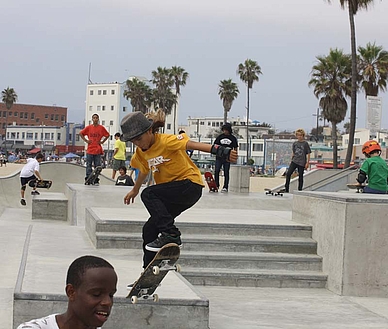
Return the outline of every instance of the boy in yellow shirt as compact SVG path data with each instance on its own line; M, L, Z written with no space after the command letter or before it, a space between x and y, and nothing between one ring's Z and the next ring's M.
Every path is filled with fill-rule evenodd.
M113 158L113 164L112 179L115 179L116 173L119 169L119 168L124 166L125 168L126 143L121 141L120 138L121 135L118 131L114 136L116 140L115 139Z

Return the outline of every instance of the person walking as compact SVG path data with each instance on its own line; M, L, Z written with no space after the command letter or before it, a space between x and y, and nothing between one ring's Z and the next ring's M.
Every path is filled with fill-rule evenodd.
M114 135L115 139L114 149L113 158L113 164L112 179L115 179L116 173L119 169L121 167L125 167L126 153L126 143L121 141L120 138L121 134L118 132Z
M297 129L295 133L298 140L294 142L292 146L292 158L286 176L285 190L284 191L285 193L289 193L289 188L291 176L293 172L297 169L299 176L298 185L298 189L300 192L303 188L303 178L304 170L307 170L309 165L311 149L307 141L305 141L305 131L302 129Z
M99 124L99 115L95 113L92 116L92 124L88 125L84 129L80 131L79 135L84 142L87 143L86 160L86 175L85 180L89 177L93 170L92 167L94 164L94 168L101 166L101 157L104 153L103 151L102 144L109 138L110 134L105 128L105 127ZM98 185L99 179L97 179L95 185Z
M236 137L232 133L232 127L230 123L225 123L221 128L223 133L216 138L214 145L218 145L231 148L237 151L238 149L238 142ZM221 191L223 193L228 191L229 180L230 162L226 159L222 157L216 156L215 169L215 181L218 189L220 186L219 180L220 172L221 168L223 168L224 176L224 180L223 187Z

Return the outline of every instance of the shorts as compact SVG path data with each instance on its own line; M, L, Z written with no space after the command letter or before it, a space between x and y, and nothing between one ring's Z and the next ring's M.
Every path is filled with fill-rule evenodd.
M124 166L125 168L125 160L121 160L113 159L113 170L118 171L120 167Z
M37 178L35 177L37 176L33 175L29 177L20 177L21 182L21 186L25 186L27 185L29 181L34 180Z

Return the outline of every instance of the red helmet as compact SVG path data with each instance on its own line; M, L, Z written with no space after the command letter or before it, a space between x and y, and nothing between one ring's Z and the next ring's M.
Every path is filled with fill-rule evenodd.
M376 150L381 152L381 148L378 142L374 140L370 140L366 142L363 145L362 149L362 153L365 154L369 155L371 152L376 151Z

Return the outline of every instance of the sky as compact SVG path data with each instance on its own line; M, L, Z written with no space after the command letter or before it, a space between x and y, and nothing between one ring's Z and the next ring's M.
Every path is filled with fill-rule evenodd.
M221 80L230 78L239 85L240 94L233 104L228 116L243 118L246 114L246 87L236 74L237 66L248 58L257 61L263 73L252 87L250 102L250 119L268 123L278 130L294 130L302 127L308 132L315 127L318 101L308 86L312 66L316 63L316 56L327 55L331 48L338 48L350 54L350 37L348 12L340 7L339 0L332 0L330 5L326 0L280 0L274 1L252 0L198 0L194 1L182 0L33 0L0 0L1 57L0 89L14 88L18 95L18 103L63 106L68 108L68 122L83 122L89 67L91 62L91 80L96 83L123 82L130 76L140 76L151 78L151 72L158 67L182 66L189 74L187 84L181 91L179 122L185 125L187 117L212 116L224 117L222 103L218 95L218 85ZM357 45L364 46L369 42L375 42L388 50L388 1L375 0L373 6L367 11L361 11L355 17L356 23ZM358 98L357 127L365 127L366 97L361 93ZM388 128L387 95L383 92L382 128Z

